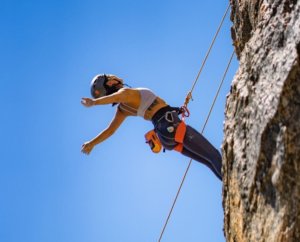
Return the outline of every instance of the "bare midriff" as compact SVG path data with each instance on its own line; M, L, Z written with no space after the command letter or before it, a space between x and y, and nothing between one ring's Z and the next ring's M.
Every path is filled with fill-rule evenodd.
M146 111L144 117L144 119L149 120L151 120L155 113L162 108L167 106L166 102L162 99L160 97L156 97L155 101L153 103Z
M156 98L152 104L150 106L145 112L144 117L144 119L149 120L151 120L153 116L156 112L162 108L167 106L167 104L164 100L159 97L156 97ZM130 98L128 98L128 102L123 103L129 106L136 110L137 110L140 104L141 100L139 93L140 92L134 89L126 89L130 92L129 93ZM136 116L131 113L126 111L121 111L123 112L128 116Z

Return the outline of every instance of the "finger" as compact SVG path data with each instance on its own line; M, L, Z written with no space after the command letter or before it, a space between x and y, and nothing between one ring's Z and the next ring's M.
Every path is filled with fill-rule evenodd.
M82 97L81 100L81 102L86 102L90 99L86 97Z

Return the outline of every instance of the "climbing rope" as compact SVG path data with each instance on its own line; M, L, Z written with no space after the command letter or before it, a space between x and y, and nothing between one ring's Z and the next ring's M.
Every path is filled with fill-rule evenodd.
M230 7L230 4L229 4L224 14L217 30L209 48L203 61L199 71L194 82L193 83L191 90L189 91L187 95L184 104L184 106L186 109L189 102L191 98L192 100L192 94L207 60L213 46L222 26L226 16ZM160 235L158 242L160 242L163 236L176 203L181 190L188 172L190 168L192 162L192 158L190 160L183 177L172 205ZM234 51L233 51L225 71L223 75L223 77L220 83L217 91L212 104L204 125L201 132L202 133L204 132L205 128L215 104L217 98L226 76L234 55Z
M184 183L186 177L191 165L192 161L192 159L191 158L185 172L178 190L176 195L169 213L163 228L159 239L158 241L160 242L161 240L172 213L176 203L182 187ZM215 103L220 91L227 74L229 68L232 61L234 55L234 51L233 51L225 71L223 75L223 77L219 85L217 92L215 96L208 115L207 116L205 123L203 126L201 133L201 135L204 131L210 117L212 111L214 107Z
M211 43L203 61L200 68L198 73L192 85L191 89L188 93L185 100L184 105L185 106L187 106L189 102L192 97L192 93L198 81L203 69L210 54L212 48L219 33L225 19L229 10L230 6L230 4L228 4L228 6L223 16L216 32Z

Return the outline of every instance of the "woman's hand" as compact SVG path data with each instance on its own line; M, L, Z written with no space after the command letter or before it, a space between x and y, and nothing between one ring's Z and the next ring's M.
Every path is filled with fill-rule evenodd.
M90 107L94 105L95 105L95 103L94 99L88 98L82 98L81 103L86 107Z
M85 154L89 155L93 148L94 148L94 144L90 141L89 142L85 142L82 146L81 152L85 153Z

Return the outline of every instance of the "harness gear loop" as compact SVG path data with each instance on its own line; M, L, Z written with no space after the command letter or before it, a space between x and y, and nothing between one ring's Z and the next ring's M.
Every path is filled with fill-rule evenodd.
M188 103L192 93L198 81L200 75L208 58L208 57L217 37L222 26L226 16L230 8L230 4L228 4L228 6L223 16L219 26L216 32L211 44L203 61L199 71L190 91L185 101L184 106L187 106ZM190 161L185 172L180 185L177 192L172 205L169 212L161 232L159 237L158 242L161 242L161 240L163 236L174 208L186 177L191 165L192 161L192 159L190 159ZM234 54L234 50L233 52L229 62L223 77L224 80L226 75L229 67ZM220 88L222 85L223 81L221 81L221 83ZM218 96L219 92L217 92L216 97ZM205 126L204 127L201 133L203 133Z

